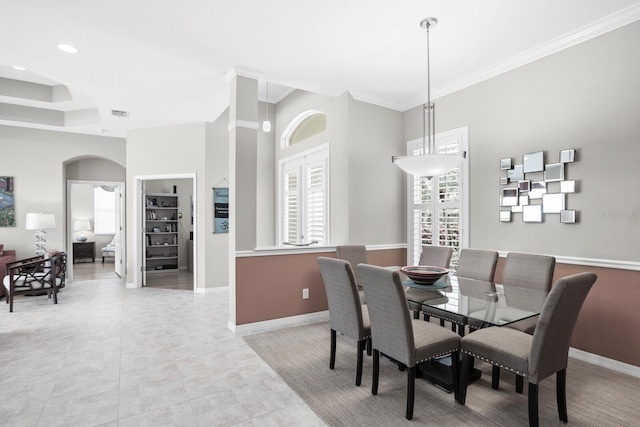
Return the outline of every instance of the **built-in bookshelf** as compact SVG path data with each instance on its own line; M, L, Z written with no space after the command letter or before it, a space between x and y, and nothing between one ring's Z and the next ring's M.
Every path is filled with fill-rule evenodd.
M155 272L176 271L178 268L178 244L179 240L178 213L178 194L162 193L157 194L146 194L144 199L145 201L145 270L148 272Z

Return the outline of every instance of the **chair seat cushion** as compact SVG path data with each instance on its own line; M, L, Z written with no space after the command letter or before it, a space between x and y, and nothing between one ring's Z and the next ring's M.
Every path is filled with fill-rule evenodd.
M416 357L415 364L456 351L459 347L460 338L457 334L446 328L421 320L411 318L414 337L414 341L416 350ZM413 366L411 361L409 361L409 367Z
M516 373L525 377L529 375L528 368L529 355L532 344L532 336L517 330L505 327L499 327L495 326L478 330L465 336L460 343L461 351L470 354L488 362Z
M15 279L14 288L16 291L20 291L34 289L44 289L51 288L50 283L42 280L47 273L35 273L37 274L26 276L14 276ZM3 280L3 284L6 289L10 291L11 285L10 276L6 275ZM62 278L56 278L56 285L60 285L62 282Z

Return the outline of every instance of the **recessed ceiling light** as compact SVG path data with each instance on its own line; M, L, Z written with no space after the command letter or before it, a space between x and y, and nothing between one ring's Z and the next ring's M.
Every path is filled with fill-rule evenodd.
M12 69L13 68L20 71L24 71L27 69L24 67L19 66L15 65L12 65Z
M78 52L78 49L72 45L61 43L62 44L58 44L57 47L64 52L74 54Z

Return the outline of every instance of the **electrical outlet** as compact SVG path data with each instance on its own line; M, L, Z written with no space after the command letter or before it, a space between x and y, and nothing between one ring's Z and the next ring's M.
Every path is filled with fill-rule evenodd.
M304 288L302 292L302 298L304 299L308 299L309 297L309 290L308 288Z

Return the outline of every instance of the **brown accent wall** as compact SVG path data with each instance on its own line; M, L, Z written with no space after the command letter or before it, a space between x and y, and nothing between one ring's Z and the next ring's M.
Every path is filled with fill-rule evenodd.
M571 344L574 348L636 366L640 366L640 292L640 271L565 264L556 264L554 275L554 281L562 277L580 272L589 271L594 272L598 278L587 298L580 313L574 332ZM500 258L496 272L496 281L500 283L504 264L504 258Z
M316 261L319 256L335 257L335 251L325 253L295 254L281 254L269 256L236 257L236 324L239 325L317 312L327 310L327 302L323 284ZM368 261L372 264L385 266L406 264L406 250L402 249L368 250ZM309 299L302 300L302 292L303 288L309 288Z

